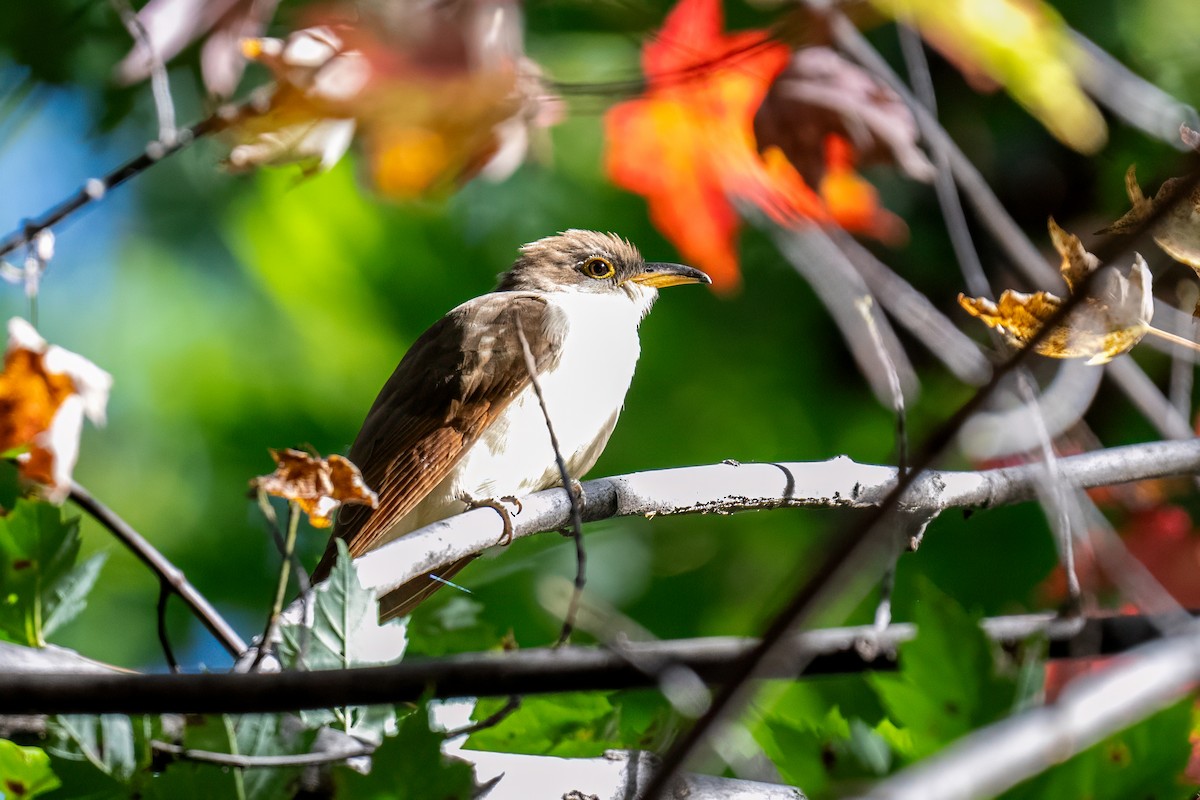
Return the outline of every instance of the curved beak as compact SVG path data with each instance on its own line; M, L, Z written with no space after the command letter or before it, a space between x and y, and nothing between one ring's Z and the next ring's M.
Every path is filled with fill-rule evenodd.
M712 284L711 278L705 273L697 269L682 264L650 262L643 265L644 270L628 279L636 283L655 288L659 288L687 284Z

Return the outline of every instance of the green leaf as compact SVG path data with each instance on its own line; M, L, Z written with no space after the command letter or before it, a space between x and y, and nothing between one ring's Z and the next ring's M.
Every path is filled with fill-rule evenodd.
M408 627L409 642L408 653L432 657L455 653L484 651L498 646L503 641L493 625L481 619L483 604L464 596L459 595L424 603L411 617Z
M135 737L134 718L121 715L60 715L53 719L50 729L54 743L51 747L51 753L58 758L75 761L87 761L98 771L122 783L128 782L140 766L149 762L147 737L143 735L140 749ZM139 749L144 755L139 758Z
M334 767L333 776L338 800L467 800L475 793L474 772L471 764L441 754L442 734L430 730L426 702L422 701L415 712L400 721L398 734L385 740L372 756L370 773L364 776L345 766Z
M899 674L873 674L869 679L894 722L908 730L912 737L913 755L919 757L927 755L978 726L994 721L1011 709L1017 692L1015 680L997 676L991 643L978 625L978 619L964 611L956 602L928 582L921 584L922 601L915 606L914 619L918 626L917 637L899 647Z
M0 518L0 634L12 641L30 646L44 646L47 635L73 619L84 608L87 593L94 584L104 557L98 554L83 565L75 565L80 546L77 517L64 521L60 507L43 502L20 499L11 513Z
M768 718L753 729L754 736L787 783L802 786L809 795L826 794L840 782L874 778L887 773L892 765L892 752L885 737L858 718L847 720L835 705L823 719L797 724L781 718Z
M186 762L171 763L163 772L147 781L141 796L142 800L210 800L214 798L233 798L237 800L248 799L248 795L238 791L243 771L223 768L214 765Z
M94 555L89 559L68 572L51 590L55 601L48 605L49 611L43 619L43 635L49 636L62 626L74 619L86 606L87 597L93 587L109 554L101 552Z
M1040 800L1044 798L1103 800L1172 800L1195 796L1194 787L1186 790L1182 775L1187 767L1192 748L1189 738L1193 700L1188 698L1096 745L1002 795L1003 800Z
M6 740L0 740L0 797L25 799L35 797L58 787L61 783L51 769L49 756L38 747L23 747Z
M593 757L620 745L617 741L617 712L608 695L603 693L567 693L524 698L517 710L496 725L472 734L463 745L467 749L530 754L541 754L568 757ZM498 699L479 700L471 718L476 721L487 719L506 702Z
M407 642L405 619L393 620L381 625L378 621L378 606L373 594L363 588L343 541L337 540L338 557L330 576L313 591L314 621L311 630L298 623L284 623L281 627L280 661L286 669L336 669L383 664L399 660L404 654ZM380 740L394 720L395 712L391 706L304 711L301 716L310 728L333 723L349 734L376 741Z

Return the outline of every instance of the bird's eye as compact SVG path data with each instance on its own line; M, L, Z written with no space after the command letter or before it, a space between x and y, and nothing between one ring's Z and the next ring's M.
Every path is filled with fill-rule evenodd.
M599 257L592 257L585 261L580 268L585 275L594 279L604 279L611 278L615 273L615 269L612 263L606 259Z

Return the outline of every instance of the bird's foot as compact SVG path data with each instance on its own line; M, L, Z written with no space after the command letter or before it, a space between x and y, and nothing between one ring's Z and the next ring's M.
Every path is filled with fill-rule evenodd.
M480 508L490 508L494 510L501 516L503 527L501 535L497 543L501 545L507 545L511 543L514 531L512 517L520 514L523 509L523 505L517 497L509 495L498 498L475 499L468 497L461 498L469 510ZM513 506L515 510L511 511L506 507L506 503Z

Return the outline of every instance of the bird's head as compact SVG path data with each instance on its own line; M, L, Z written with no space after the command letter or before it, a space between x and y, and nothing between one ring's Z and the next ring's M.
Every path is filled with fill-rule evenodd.
M646 262L633 244L611 233L572 229L554 236L550 236L525 245L521 248L520 255L509 270L500 276L497 291L580 292L602 294L625 294L648 309L659 288L692 283L711 284L711 279L704 272L688 266L670 263Z

